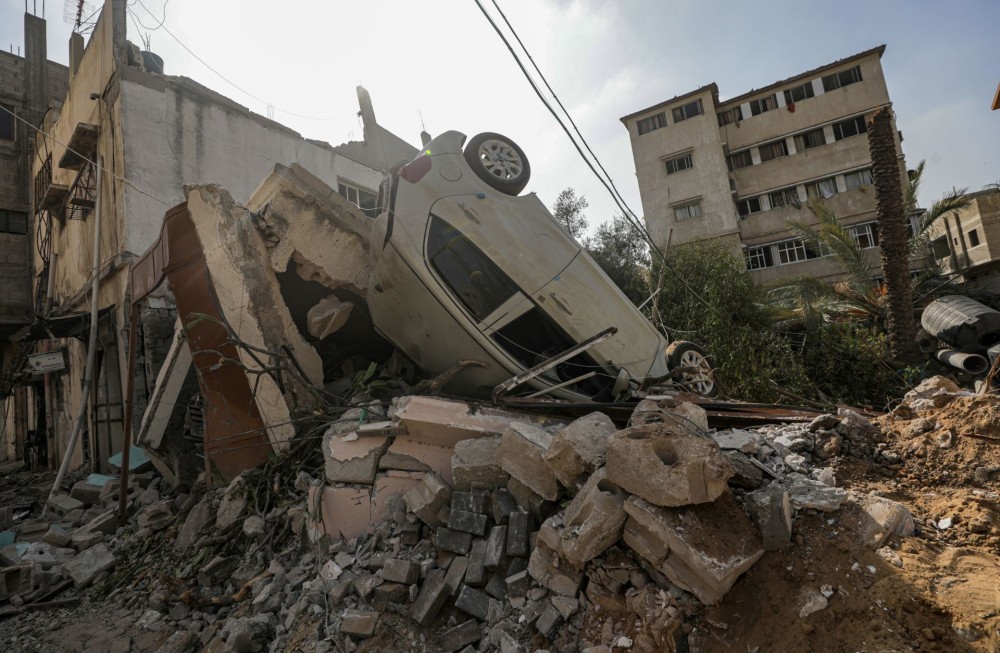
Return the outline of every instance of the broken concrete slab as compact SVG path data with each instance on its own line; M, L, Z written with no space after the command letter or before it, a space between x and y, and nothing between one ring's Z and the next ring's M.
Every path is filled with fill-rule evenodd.
M465 646L481 639L482 635L479 625L474 618L461 624L442 633L439 638L439 644L442 650L448 653L458 651Z
M342 617L340 631L346 634L361 638L366 638L373 635L380 615L378 612L354 609L346 609Z
M68 495L62 494L56 494L49 497L47 502L47 506L58 519L63 520L66 514L74 510L84 508L84 504L80 501Z
M617 430L610 418L602 413L596 412L578 419L556 432L544 456L545 462L562 485L573 491L577 490L594 470L603 465L608 444L611 437Z
M630 518L625 526L624 541L636 552L677 585L691 592L703 603L711 605L719 602L740 575L749 569L764 553L760 537L750 520L727 492L710 505L698 505L681 508L664 508L656 506L636 496L630 497L624 505Z
M368 436L360 437L356 431L340 435L328 433L323 438L323 453L325 461L326 481L333 483L347 483L372 484L379 469L379 460L388 448L389 438L382 436Z
M532 552L529 561L528 572L539 584L556 593L568 596L575 596L579 590L583 579L583 572L561 559L555 551L539 540Z
M42 541L57 547L64 547L70 544L71 540L71 534L66 532L64 529L57 525L53 524L42 539Z
M101 496L102 486L91 484L85 479L74 484L70 492L71 497L80 501L84 506L89 506L101 503Z
M905 505L887 498L871 494L856 498L862 510L862 522L860 526L860 535L864 544L874 549L882 547L891 535L898 535L906 538L914 533L915 527L912 515Z
M710 435L719 445L721 449L725 451L732 450L747 454L751 454L755 453L759 446L760 438L758 434L748 431L740 429L731 429L723 431L718 431Z
M405 510L405 504L403 497L408 492L422 484L425 474L421 472L407 472L395 470L389 470L376 476L371 495L371 518L373 522L390 516L395 509Z
M763 547L765 551L785 550L791 545L792 523L791 505L788 493L780 484L774 483L767 487L745 495L744 501L751 518L757 526L762 536Z
M359 536L365 532L372 521L372 507L370 489L346 486L340 487L320 487L314 486L309 489L308 501L311 535L314 541L320 534L325 534L334 539L340 538L347 539Z
M520 482L545 499L553 501L559 497L560 492L558 482L551 469L545 464L544 456L552 442L552 435L536 426L522 422L513 422L503 433L500 444L496 451L496 458L505 471Z
M74 582L75 587L79 588L87 586L100 574L114 567L116 559L105 543L101 542L83 551L70 561L64 565L64 570Z
M175 548L180 551L184 551L193 546L199 534L212 518L213 514L210 502L208 498L203 498L190 510L178 532L175 542Z
M486 489L505 486L509 475L503 469L497 459L496 454L502 440L499 436L461 440L455 444L451 464L452 475L455 488L461 490Z
M34 568L32 564L17 564L0 569L0 601L6 600L10 597L16 595L24 594L31 591L33 586L33 570Z
M628 496L622 489L607 480L605 467L602 467L593 473L567 508L563 517L564 527L560 535L558 550L561 556L571 564L581 567L587 562L600 554L619 540L628 516L624 509L624 504Z
M450 594L450 589L445 580L445 571L438 569L433 569L428 572L427 577L422 584L420 592L410 609L410 616L423 627L428 627L444 605Z
M307 329L310 335L320 340L324 339L340 330L347 323L355 304L342 301L334 295L329 295L318 302L307 312L306 317Z
M510 478L507 484L507 488L519 506L525 509L539 523L545 520L554 512L557 507L555 503L544 498L537 494L530 488L514 478Z
M797 473L788 473L784 479L792 506L797 509L809 508L827 512L838 510L847 498L847 493L845 489L830 486Z
M619 431L611 440L607 453L607 480L628 492L643 498L656 505L668 507L712 502L727 490L727 481L733 474L732 468L714 440L678 434L674 427L664 424L652 424Z
M732 486L752 490L761 486L764 479L764 473L762 469L751 461L750 457L736 450L730 450L723 452L733 469L734 473L727 482Z
M417 515L422 521L432 527L437 527L447 522L444 513L451 500L452 490L443 480L433 473L426 473L421 482L409 490L403 495L403 499L410 511Z
M512 422L530 419L526 415L468 403L423 396L405 396L394 400L389 414L395 422L405 426L409 439L441 446L453 447L459 442L466 439L501 435ZM561 424L554 420L536 417L533 422L539 426L551 426Z
M650 424L661 424L671 427L674 432L697 436L705 436L708 432L708 424L707 413L701 408L689 402L685 402L674 397L662 396L649 396L640 401L634 410L629 422L630 427L640 426Z

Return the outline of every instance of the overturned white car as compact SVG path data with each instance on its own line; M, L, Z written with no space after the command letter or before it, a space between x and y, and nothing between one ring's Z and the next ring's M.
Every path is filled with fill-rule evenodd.
M380 194L381 211L373 226L370 248L374 259L368 301L376 329L430 374L441 374L462 360L476 360L486 367L469 367L456 379L464 392L482 396L496 395L498 387L513 394L547 395L570 399L612 400L643 384L671 380L698 394L715 394L711 362L701 349L687 341L669 344L571 236L567 234L535 195L516 196L527 184L531 169L522 150L508 138L488 132L474 137L463 150L466 136L451 130L428 142L414 160L394 168Z

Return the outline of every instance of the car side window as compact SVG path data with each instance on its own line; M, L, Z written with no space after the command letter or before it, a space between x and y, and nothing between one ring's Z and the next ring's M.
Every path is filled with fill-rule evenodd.
M427 238L426 255L433 269L478 321L482 321L520 290L508 276L467 238L463 234L443 220L432 214Z

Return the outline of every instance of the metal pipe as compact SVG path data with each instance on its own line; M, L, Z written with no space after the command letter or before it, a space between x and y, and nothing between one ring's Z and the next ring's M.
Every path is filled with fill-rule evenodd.
M952 366L958 369L974 374L981 374L987 371L989 367L989 362L982 355L963 353L948 349L940 349L935 352L935 358L941 362Z
M90 333L84 379L77 416L58 472L49 495L50 500L57 494L66 473L86 416L89 395L92 382L98 334L98 304L100 279L101 255L102 191L102 167L100 157L95 154L95 164L97 168L97 195L94 212L95 224L92 280ZM43 517L48 509L48 500L42 511Z
M126 508L128 488L134 402L133 401L135 376L134 371L136 359L137 340L138 300L133 298L131 301L128 348L128 359L123 434L122 466L120 470L119 505L119 526L124 526L127 519L127 512Z

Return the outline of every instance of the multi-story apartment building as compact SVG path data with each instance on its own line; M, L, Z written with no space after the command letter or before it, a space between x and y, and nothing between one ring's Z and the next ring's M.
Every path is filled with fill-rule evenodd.
M930 229L932 254L945 274L951 276L957 282L963 282L973 287L992 292L1000 292L1000 188L989 188L968 195L969 203L964 209L942 216Z
M647 230L659 246L715 238L742 252L755 279L762 284L805 275L834 281L840 274L835 262L802 242L788 226L790 222L816 223L810 202L823 202L854 234L859 244L868 249L874 269L879 267L870 153L866 136L868 118L890 102L880 62L884 45L723 101L713 83L621 118L629 131ZM897 141L901 174L906 172L898 132Z

